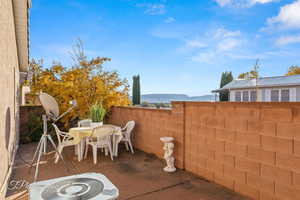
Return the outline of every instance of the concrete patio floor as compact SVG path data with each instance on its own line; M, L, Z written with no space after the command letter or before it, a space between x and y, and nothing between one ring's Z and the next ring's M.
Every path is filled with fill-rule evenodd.
M247 199L223 187L207 181L199 177L197 177L182 170L178 170L176 173L170 174L163 172L164 162L153 155L138 151L133 155L121 148L119 157L112 161L102 153L98 153L98 162L95 166L92 161L92 156L90 151L87 160L79 162L74 154L74 147L64 149L63 155L71 169L68 173L61 160L58 164L54 164L53 152L43 158L43 164L40 165L40 170L38 180L43 180L81 173L92 172L101 173L108 177L114 185L118 186L120 193L119 200L167 200L165 199L180 200L238 200ZM36 147L36 142L31 144L21 145L17 154L14 168L11 180L27 180L30 184L33 180L34 168L30 175L28 172L28 166ZM8 191L7 199L15 199L28 200L28 194L24 188L17 191ZM70 163L71 161L74 166Z

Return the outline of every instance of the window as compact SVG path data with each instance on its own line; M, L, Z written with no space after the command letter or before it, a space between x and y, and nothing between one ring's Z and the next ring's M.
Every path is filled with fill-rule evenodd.
M236 102L240 102L241 100L241 93L242 92L239 91L235 92L235 100Z
M285 89L281 90L281 101L284 102L289 102L290 100L290 93L289 89Z
M257 91L250 91L250 101L252 102L256 102L257 100Z
M248 102L249 100L249 92L247 91L243 91L243 102Z
M271 102L279 102L279 90L271 90Z

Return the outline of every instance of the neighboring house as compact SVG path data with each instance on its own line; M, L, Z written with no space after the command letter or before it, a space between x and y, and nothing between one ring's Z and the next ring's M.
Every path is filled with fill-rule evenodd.
M14 157L18 144L19 118L19 110L21 87L20 89L21 81L21 73L25 73L28 69L28 54L29 56L28 48L29 44L28 29L28 12L31 2L28 0L0 0L0 78L0 89L1 93L0 104L0 178L0 199L5 199L5 195L9 178L11 173Z
M300 75L293 75L291 76L287 76L265 77L256 79L252 79L248 80L240 79L234 80L223 87L217 90L211 91L217 93L224 91L229 91L229 97L230 101L235 102L253 102L257 101L262 102L300 102Z

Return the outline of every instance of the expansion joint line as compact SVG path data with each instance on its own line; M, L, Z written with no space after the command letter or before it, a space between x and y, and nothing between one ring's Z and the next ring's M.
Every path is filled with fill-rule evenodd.
M129 197L123 200L130 200L138 198L144 196L158 192L160 192L166 190L182 185L189 183L194 180L197 180L201 178L196 177L188 180L182 181L178 183L164 187L159 189L144 193L136 195L136 196Z

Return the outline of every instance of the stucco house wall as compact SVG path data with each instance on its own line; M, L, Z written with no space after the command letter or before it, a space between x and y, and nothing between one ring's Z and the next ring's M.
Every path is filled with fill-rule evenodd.
M9 0L1 0L0 5L0 73L0 89L1 93L0 104L0 169L0 199L4 199L9 176L10 176L11 168L17 146L19 119L19 93L20 87L19 74L20 70L25 72L28 65L28 21L28 0L19 0L15 1ZM23 66L21 67L20 62Z

